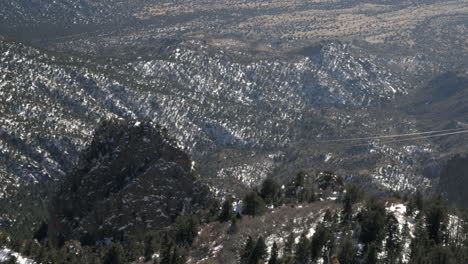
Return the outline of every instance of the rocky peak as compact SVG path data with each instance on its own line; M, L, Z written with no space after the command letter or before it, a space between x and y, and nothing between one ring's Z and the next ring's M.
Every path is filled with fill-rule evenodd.
M170 225L180 213L194 213L201 208L209 195L195 177L189 156L177 146L176 141L168 137L165 130L151 122L131 121L106 121L96 131L92 142L82 155L78 166L66 179L53 199L51 205L51 217L48 230L48 237L54 243L59 244L65 239L76 239L85 244L94 244L107 238L119 240L147 229L160 230Z

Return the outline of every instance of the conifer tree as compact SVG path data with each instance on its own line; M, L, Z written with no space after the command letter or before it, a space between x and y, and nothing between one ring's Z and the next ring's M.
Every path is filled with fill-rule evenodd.
M176 220L174 225L175 231L176 241L178 245L191 245L195 239L198 234L198 231L199 221L197 217L193 215L189 215L185 216L179 216Z
M234 212L231 199L226 199L223 203L220 215L219 214L218 220L221 222L226 222L230 220L234 217Z
M331 238L332 234L330 232L323 223L322 223L317 226L316 231L313 236L311 242L311 257L314 261L321 256L322 251L325 246L326 246Z
M361 200L363 195L361 190L355 186L353 185L348 185L346 188L346 193L343 199L343 223L347 224L351 221L353 214L353 205Z
M414 237L411 242L410 247L411 251L410 258L410 262L408 262L412 264L415 263L423 263L422 261L425 259L426 255L426 251L429 247L429 241L426 227L424 219L422 216L418 216L420 217L417 217L417 222L415 227L414 236Z
M385 229L386 211L384 205L380 202L372 199L367 202L366 207L364 211L360 213L359 220L361 227L361 231L360 238L363 243L368 244L372 242L380 243L384 239Z
M185 262L185 258L181 255L177 246L175 247L174 247L171 259L171 264L184 264Z
M244 203L243 213L247 215L255 216L264 214L267 210L266 205L262 198L254 191L252 191L245 196L244 201L243 199Z
M268 263L269 264L277 264L279 263L278 254L278 248L276 242L274 242L271 249L270 257Z
M441 196L439 196L431 202L426 212L426 223L428 234L429 239L433 240L436 244L440 244L446 240L446 231L448 219L448 210L445 202Z
M374 242L371 242L367 247L366 253L365 255L364 264L376 264L378 263L378 259L377 257L378 253L378 249Z
M280 186L274 180L269 178L265 180L262 184L260 194L261 196L267 204L275 204L279 198L280 194Z
M237 233L238 229L237 222L237 217L233 217L232 219L231 217L231 223L227 232L229 234L233 234Z
M348 237L345 237L345 238L341 240L341 243L339 247L339 253L338 258L340 263L352 264L355 263L356 253L357 251L353 244L352 240Z
M308 238L307 238L305 234L302 234L296 248L295 258L295 262L299 264L304 264L308 263L310 256L310 242Z
M250 258L254 249L255 246L253 240L251 236L248 236L246 243L240 255L241 264L249 264Z
M108 251L104 258L103 263L104 264L122 264L126 263L125 255L122 246L119 244L113 244Z
M387 264L397 264L399 259L399 255L402 249L401 245L398 222L394 215L389 215L387 219L386 232L386 239L385 248L387 252Z
M291 232L288 237L285 244L284 249L284 255L288 255L292 254L294 245L294 234Z
M165 234L162 242L161 247L160 260L161 258L160 264L171 264L172 262L172 255L174 245L172 241L171 242L167 234Z
M254 248L252 251L249 262L251 264L256 264L258 263L266 257L267 253L267 249L266 245L262 236L261 235L258 239Z
M157 246L157 240L155 236L151 235L150 235L146 237L144 245L145 247L144 252L145 260L147 261L151 260L151 259L153 255L156 250Z

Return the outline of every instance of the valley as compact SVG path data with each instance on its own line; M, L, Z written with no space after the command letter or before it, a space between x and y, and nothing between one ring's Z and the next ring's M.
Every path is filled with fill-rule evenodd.
M458 263L454 262L427 262L436 255L461 263L468 258L463 254L465 237L452 235L456 228L464 230L466 199L466 159L468 144L468 1L415 0L411 1L361 0L176 1L144 0L125 1L103 0L47 0L37 1L13 0L0 2L0 264L15 256L22 261L42 263L263 263L267 258L255 259L249 249L265 245L270 256L276 241L283 263L399 263ZM402 254L395 257L387 246L392 228ZM366 226L378 221L377 237L367 238ZM261 213L251 212L242 206L251 201ZM301 245L309 250L302 262L298 258ZM431 229L432 219L440 216L440 229ZM293 243L281 238L292 234ZM339 255L347 249L353 257Z

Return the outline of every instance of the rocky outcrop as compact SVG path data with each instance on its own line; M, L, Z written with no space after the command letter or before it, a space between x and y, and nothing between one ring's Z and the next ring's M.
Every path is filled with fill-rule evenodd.
M209 199L208 191L197 181L189 156L177 146L176 141L168 137L165 130L149 122L131 121L112 121L103 123L96 131L92 143L84 152L76 169L67 177L57 193L52 199L50 211L51 218L48 227L48 240L59 246L63 241L72 239L79 240L84 244L93 244L101 242L105 239L123 240L129 236L152 230L161 230L169 226L178 215L186 213L197 213Z

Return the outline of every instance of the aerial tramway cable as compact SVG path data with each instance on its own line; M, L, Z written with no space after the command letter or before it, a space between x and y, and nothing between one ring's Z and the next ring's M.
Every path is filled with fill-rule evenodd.
M461 131L454 132L448 133L444 133L440 134L432 135L417 137L413 137L401 139L394 140L388 141L384 141L381 143L385 144L399 142L417 140L429 138L445 136L468 133L468 130L463 130ZM369 144L359 144L357 145L353 145L356 146L366 146Z
M388 138L409 137L413 136L424 135L440 133L447 132L458 131L453 133L464 132L462 133L464 133L468 131L468 130L463 130L467 128L458 128L456 129L451 129L439 130L431 131L419 132L403 134L387 135L378 136L366 137L348 138L338 139L327 140L321 141L317 141L317 143L321 143L342 142L351 141L368 140L377 139ZM452 133L446 133L444 134L437 134L441 136L444 135L451 135ZM431 136L421 137L422 138L430 137L434 136L438 136L436 135L429 135Z

